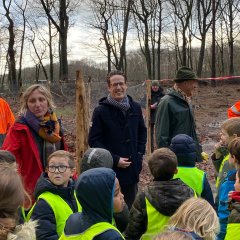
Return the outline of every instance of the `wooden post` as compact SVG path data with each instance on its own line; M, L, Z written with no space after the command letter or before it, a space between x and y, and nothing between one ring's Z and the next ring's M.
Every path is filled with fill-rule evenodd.
M146 146L147 157L150 156L151 152L151 118L150 113L151 97L151 80L146 80L146 119L147 135L147 148Z
M77 172L78 176L80 174L80 170L81 162L84 152L87 150L88 146L88 140L87 142L88 134L89 121L88 116L89 116L88 111L89 111L87 102L86 101L86 95L84 82L82 74L80 70L76 71L76 152L77 168Z

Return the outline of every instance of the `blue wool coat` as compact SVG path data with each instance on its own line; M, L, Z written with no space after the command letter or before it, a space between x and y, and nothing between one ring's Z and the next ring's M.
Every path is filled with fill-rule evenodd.
M130 109L125 114L119 109L109 104L106 97L101 99L99 102L99 106L95 108L92 118L92 126L90 127L88 143L90 147L99 148L103 148L109 150L112 155L114 163L113 168L119 180L120 184L136 184L139 180L139 174L142 168L142 157L145 152L145 148L147 133L142 114L140 105L132 100L133 99L129 96ZM120 157L130 158L132 163L128 168L118 168L117 165Z

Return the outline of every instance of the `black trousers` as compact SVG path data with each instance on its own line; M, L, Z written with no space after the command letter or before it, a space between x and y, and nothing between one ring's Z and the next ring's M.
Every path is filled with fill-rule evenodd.
M129 210L130 210L132 205L134 201L138 190L138 186L137 183L135 184L125 185L121 185L120 183L121 189L122 194L123 192L124 198L124 199L127 205Z

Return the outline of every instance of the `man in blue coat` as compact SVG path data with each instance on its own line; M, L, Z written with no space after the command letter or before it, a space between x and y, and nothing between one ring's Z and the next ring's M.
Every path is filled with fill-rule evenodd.
M147 135L146 128L144 122L140 105L134 101L131 97L126 94L127 86L125 73L116 70L111 72L107 76L107 81L109 93L107 97L100 99L99 104L95 109L93 113L88 142L90 147L107 149L111 154L113 158L113 169L116 173L117 177L119 180L122 192L124 195L125 201L130 209L137 192L137 185L142 167L142 161L145 150Z

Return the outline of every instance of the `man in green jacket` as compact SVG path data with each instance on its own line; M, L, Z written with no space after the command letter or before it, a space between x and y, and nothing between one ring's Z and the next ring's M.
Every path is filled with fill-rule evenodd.
M187 67L181 67L177 72L176 76L174 80L175 84L161 100L158 106L156 116L155 129L156 137L156 141L158 148L165 147L169 147L172 138L179 134L186 134L192 137L196 144L197 156L197 160L198 162L202 161L201 152L202 154L202 148L198 141L192 107L191 100L192 95L197 86L198 79L196 75L193 70Z

